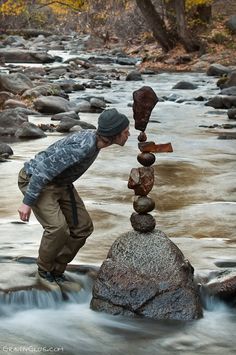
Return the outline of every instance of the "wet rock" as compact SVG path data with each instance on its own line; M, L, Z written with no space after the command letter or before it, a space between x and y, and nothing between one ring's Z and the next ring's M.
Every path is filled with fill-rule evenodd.
M33 87L33 84L29 78L23 74L19 73L13 74L15 73L11 74L0 74L0 90L10 92L14 94L21 94L26 90Z
M34 108L38 111L42 113L53 114L70 111L75 109L75 104L72 103L65 99L61 97L55 96L51 96L43 97L43 96L34 100L33 105L34 103Z
M229 139L236 139L236 132L228 132L226 133L220 133L218 137L218 139L224 139L222 140Z
M22 98L36 98L40 96L52 96L50 95L59 96L62 92L62 91L59 85L55 84L47 83L49 84L43 84L27 90L23 93Z
M139 155L138 153L137 159L140 164L146 167L150 166L155 163L156 158L154 154L150 153L140 153Z
M52 116L51 119L52 120L61 120L65 118L72 118L76 120L79 120L80 118L78 114L74 111L67 111L69 112L64 112L58 113Z
M209 281L206 284L202 285L201 292L205 295L216 297L221 299L227 302L232 303L236 306L236 272L234 271L228 270L224 270L222 271L213 273L210 277Z
M232 96L236 96L236 86L232 86L232 87L221 89L223 90L219 93L222 95Z
M181 81L179 82L175 85L171 88L173 89L176 89L191 90L197 89L198 86L192 83L184 81Z
M135 58L123 57L117 56L116 60L114 61L118 64L123 65L136 65L139 60L140 59Z
M91 106L90 102L84 99L85 100L81 100L78 102L76 102L77 112L81 112L86 113L93 112L93 110Z
M205 103L205 106L209 106L213 107L217 109L221 108L222 109L228 109L232 107L236 107L236 96L225 96L221 95L223 96L216 96L210 99L209 101Z
M236 260L218 260L220 261L216 261L215 264L217 267L224 268L231 268L236 267Z
M227 67L220 64L214 63L210 65L207 70L207 75L210 76L219 76L227 74L226 75L230 72L230 69Z
M236 108L231 108L233 109L229 109L227 112L228 118L231 119L236 119Z
M222 87L224 88L233 87L231 86L236 86L236 71L233 71L233 73L232 71L228 77L228 80L226 81Z
M143 142L147 140L147 136L146 133L141 131L138 137L138 141L141 142Z
M0 156L3 156L4 158L5 159L14 154L12 149L8 144L4 143L0 143Z
M225 24L228 29L234 34L236 34L236 15L232 15L226 22Z
M202 309L198 292L193 281L193 269L189 262L184 259L184 256L177 246L162 232L158 230L149 233L129 232L123 235L114 242L108 254L107 258L103 263L100 269L93 288L93 297L91 303L91 308L95 310L116 314L139 316L157 319L167 319L190 320L202 317Z
M154 171L153 167L143 167L139 168L135 168L131 169L131 170L128 183L128 188L133 189L135 193L135 195L146 196L147 196L150 191L152 190L154 183Z
M18 129L23 123L28 121L28 116L26 113L22 112L17 109L7 109L1 112L0 113L0 135L15 135L15 133Z
M45 52L39 51L33 51L20 49L16 49L12 48L4 49L0 48L0 57L3 57L5 60L5 62L12 63L51 63L55 61L55 58Z
M2 106L5 102L6 101L9 99L13 98L15 96L11 93L6 91L1 91L0 94L0 106Z
M135 196L134 198L133 207L136 212L140 214L144 214L152 211L155 207L155 201L149 197L145 196Z
M158 102L158 98L152 88L151 88L147 86L143 86L142 88L133 92L133 97L134 101L133 108L135 124L135 129L142 131L145 131L147 125L149 121L150 116L153 109L157 103Z
M91 107L100 108L98 109L104 110L106 107L106 102L105 104L104 100L99 99L95 97L92 97L90 100Z
M140 81L142 80L142 76L141 73L135 70L136 71L132 71L127 75L125 80L128 81Z
M22 73L25 75L31 80L40 79L46 75L46 70L42 67L29 67L24 69L23 68Z
M4 109L13 108L19 107L26 108L27 108L27 107L26 103L23 102L19 100L9 99L7 100L6 100L3 106Z
M155 229L156 223L155 218L150 214L144 214L132 213L131 218L130 216L130 221L133 228L135 230L142 233L147 233L152 231Z
M65 80L61 80L57 81L57 83L61 88L63 90L67 93L70 93L74 91L83 91L85 90L85 86L82 84L78 83L71 79L63 79Z
M39 127L32 123L28 122L24 122L18 130L16 131L15 136L17 136L19 138L39 138L46 137L46 135L43 130L42 131Z

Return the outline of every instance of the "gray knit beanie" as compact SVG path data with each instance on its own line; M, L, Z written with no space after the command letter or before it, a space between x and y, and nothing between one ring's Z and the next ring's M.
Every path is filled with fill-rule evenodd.
M127 117L123 114L120 113L114 108L110 109L109 109L102 112L98 119L98 126L97 133L102 136L106 137L118 135L120 133L127 127L129 126L129 121Z

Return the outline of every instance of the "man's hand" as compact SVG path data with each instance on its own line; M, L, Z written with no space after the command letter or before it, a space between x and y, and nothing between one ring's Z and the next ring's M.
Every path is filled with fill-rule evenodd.
M25 204L22 204L18 210L20 217L21 220L24 221L29 221L30 216L31 212L31 207Z

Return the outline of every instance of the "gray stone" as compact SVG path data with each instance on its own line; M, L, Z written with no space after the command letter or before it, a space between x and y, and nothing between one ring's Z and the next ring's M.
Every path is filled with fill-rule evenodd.
M48 96L46 97L42 96L36 99L35 99L33 103L36 110L43 113L53 114L70 111L75 109L75 105L67 100L61 97L55 96Z
M14 154L12 149L8 144L4 143L0 143L0 155L4 155L4 157L9 157L9 156Z
M142 76L140 72L136 70L135 70L133 71L132 71L127 75L125 80L128 81L142 81Z
M226 22L226 27L234 34L236 34L236 15L232 15Z
M0 113L0 135L14 135L17 130L23 123L28 121L28 118L27 114L17 109L7 109L1 112Z
M95 310L116 314L142 316L155 319L164 319L187 320L197 319L202 317L202 309L199 294L193 280L193 269L180 250L164 233L158 230L148 233L141 233L133 231L124 234L114 242L108 254L107 258L103 263L100 269L93 288L93 297L91 303L91 308Z
M231 71L230 70L229 68L222 65L220 64L214 63L210 65L207 70L207 75L210 76L219 76L227 74Z
M183 81L181 81L179 82L171 88L174 89L192 90L197 89L197 85L194 84L189 82Z
M42 95L42 96L59 95L62 91L59 85L50 83L46 84L43 84L27 90L23 93L22 97L25 98L36 98Z
M15 136L17 136L19 138L41 138L46 137L46 135L43 131L43 130L39 128L39 127L32 123L26 122L25 121L17 131L16 130Z
M155 218L151 215L147 213L147 214L132 213L132 214L130 218L131 224L134 230L138 231L139 232L145 233L153 231L156 225L156 223Z
M0 48L0 57L3 57L5 60L5 62L12 63L49 63L54 62L55 58L45 52L39 51L33 51L21 49L16 49L12 48L4 49Z
M0 90L4 91L8 91L14 94L21 94L26 90L33 87L33 84L29 78L25 75L20 73L15 73L17 74L0 74Z
M236 117L236 108L232 108L228 110L227 113L229 119L234 119L235 121Z

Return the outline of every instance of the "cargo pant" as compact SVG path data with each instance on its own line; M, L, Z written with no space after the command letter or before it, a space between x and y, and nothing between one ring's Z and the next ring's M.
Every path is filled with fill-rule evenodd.
M69 191L66 185L60 186L49 182L42 190L36 204L32 208L35 216L42 226L44 230L39 249L39 254L37 262L39 268L56 274L60 274L64 272L68 263L72 261L80 249L85 243L87 238L93 231L93 223L81 199L73 186L73 190ZM25 194L30 178L29 178L22 168L18 178L18 186L22 193ZM73 192L74 202L76 206L75 210L77 214L77 222L76 224L72 209L71 192Z

